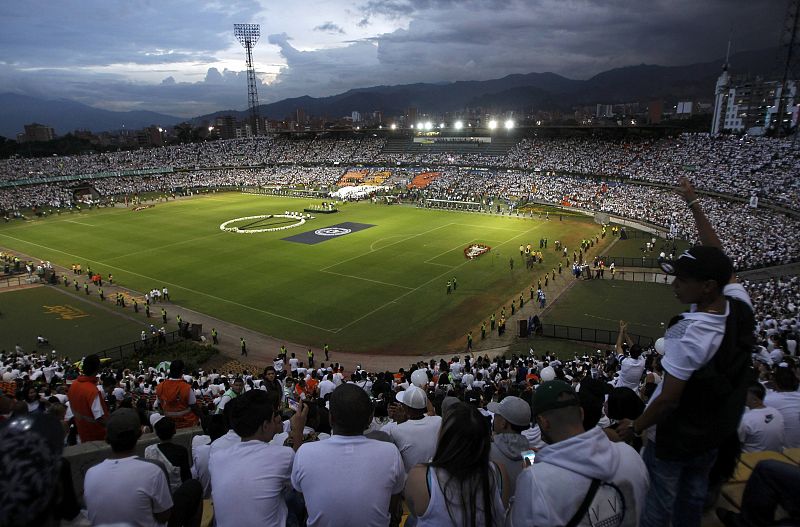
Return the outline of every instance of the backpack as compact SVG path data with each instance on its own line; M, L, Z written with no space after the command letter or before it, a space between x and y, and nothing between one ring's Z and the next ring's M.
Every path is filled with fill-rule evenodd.
M719 348L713 357L706 365L694 372L687 382L678 407L657 426L656 454L659 459L676 460L691 458L719 447L731 434L735 434L743 412L748 386L755 377L751 364L751 356L755 341L754 333L755 321L752 309L745 302L726 296L729 304L729 314L726 321L725 334ZM670 322L670 327L683 318L679 315Z

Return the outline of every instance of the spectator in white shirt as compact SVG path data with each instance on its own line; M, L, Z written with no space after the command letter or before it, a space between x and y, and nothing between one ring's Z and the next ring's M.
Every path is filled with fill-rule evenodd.
M344 526L353 524L353 511L358 511L358 524L365 526L387 526L390 520L389 507L392 498L398 499L405 483L406 476L401 455L396 447L391 443L369 439L362 435L371 422L373 411L372 403L364 390L352 384L343 384L334 390L330 397L330 417L333 435L329 440L304 444L297 452L292 472L292 484L297 491L303 493L308 513L308 526ZM333 458L337 465L333 468L330 463Z
M89 469L86 474L84 484L84 494L89 520L93 525L106 524L125 524L156 527L165 524L171 517L173 506L173 501L165 471L157 464L137 457L135 453L136 444L141 434L141 428L139 416L133 409L122 408L111 414L107 425L106 440L111 446L112 454L110 458Z
M233 400L230 412L230 421L234 431L243 439L240 443L229 448L216 451L212 448L209 464L213 502L217 527L253 527L265 525L285 525L288 515L285 496L289 488L294 453L291 448L268 444L275 434L283 430L283 424L278 410L279 400L274 394L258 390L251 390ZM297 448L302 444L303 438L302 434L308 410L302 402L300 409L291 419L293 445Z
M748 387L746 403L747 409L743 415L740 423L738 433L743 452L770 451L781 451L784 441L784 418L778 410L764 405L764 399L766 395L766 390L762 384L755 382Z
M790 448L800 447L800 392L798 388L800 382L791 367L786 363L780 363L775 370L774 379L776 386L776 391L769 391L764 400L765 405L776 409L784 416L784 435L785 447Z
M424 390L415 386L410 386L409 388L397 394L397 401L401 404L392 406L396 423L390 423L384 427L383 431L388 433L402 455L405 468L407 472L417 464L429 461L435 452L436 444L442 419L434 414L428 407L428 398Z

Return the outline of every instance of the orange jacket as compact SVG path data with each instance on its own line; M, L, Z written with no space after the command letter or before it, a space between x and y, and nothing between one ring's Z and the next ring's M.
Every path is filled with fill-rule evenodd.
M190 385L181 379L168 379L157 386L156 393L159 400L159 404L163 411L165 416L169 417L175 422L176 428L186 428L196 426L198 419L197 415L192 412L189 403L189 397L192 389Z
M106 440L106 427L96 422L92 410L92 405L96 397L100 399L103 410L103 419L107 421L109 417L109 412L105 401L99 392L97 386L97 377L81 375L73 382L68 392L68 397L71 410L74 416L78 434L82 442Z

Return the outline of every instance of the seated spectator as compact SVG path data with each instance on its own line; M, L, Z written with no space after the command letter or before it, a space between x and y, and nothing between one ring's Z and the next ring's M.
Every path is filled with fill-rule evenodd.
M384 426L383 431L388 433L402 455L405 468L407 472L416 464L429 461L435 452L437 439L442 420L440 416L432 415L428 412L428 400L426 392L417 386L410 386L404 391L397 393L397 401L401 404L393 406L395 422Z
M605 520L610 525L638 525L648 488L648 477L644 462L634 449L624 443L612 443L598 426L584 432L582 414L577 396L570 385L559 380L542 383L534 395L532 413L541 430L542 436L548 445L537 453L533 466L522 471L517 481L515 500L511 512L511 524L515 526L542 526L565 525L584 520L588 510L592 509L592 524L599 524Z
M297 451L292 472L292 485L305 499L309 526L332 526L352 524L354 511L358 511L358 525L369 526L388 526L390 500L399 498L405 484L406 474L400 453L393 444L365 438L363 434L371 423L373 410L371 402L364 390L353 384L343 384L336 388L330 395L330 418L334 436L327 440L304 444ZM330 465L330 460L336 460L335 468Z
M775 460L764 460L757 464L746 484L742 498L741 509L739 513L726 509L718 508L716 512L718 517L726 527L741 527L775 525L800 525L800 503L797 499L797 490L800 486L800 467ZM790 516L775 524L775 513L779 505Z
M762 384L755 382L749 385L746 402L746 409L739 425L738 433L742 451L746 452L767 451L781 451L784 443L784 419L782 414L774 408L765 406L764 401L766 390Z
M509 495L514 496L516 479L524 467L522 452L530 449L529 440L521 434L530 427L531 411L529 403L515 396L505 396L500 403L490 402L486 408L494 414L492 425L493 434L491 448L490 458L492 462L503 466L507 475L509 487L508 491Z
M775 391L769 391L764 399L764 404L769 407L777 409L782 414L784 422L784 445L788 448L795 448L800 447L800 393L798 389L800 382L788 363L780 363L775 370L774 376L775 384Z
M59 422L50 415L39 414L19 417L0 423L0 451L3 461L0 466L0 526L28 527L57 526L60 518L73 519L74 513L68 518L58 514L68 496L74 501L70 475L69 488L64 488L60 478L63 473L62 468L63 433Z
M405 498L411 513L418 518L417 527L433 526L437 527L473 525L500 526L504 524L505 508L508 502L508 480L503 467L490 461L491 433L485 417L476 408L459 402L450 408L442 425L434 456L430 462L414 466L409 474L405 489Z
M267 444L283 427L278 410L279 398L260 390L251 390L231 401L230 420L232 428L241 438L241 443L221 450L212 449L209 466L216 523L217 527L238 526L284 525L289 517L284 492L290 482L294 453L292 448ZM299 448L302 443L302 434L308 409L300 402L300 409L292 418L291 429L294 448Z
M166 524L172 514L173 502L168 480L163 469L157 465L138 458L135 453L136 444L141 434L141 430L138 416L134 410L122 408L113 413L108 420L106 439L113 451L110 458L92 467L87 471L84 482L84 495L89 519L93 525L122 523L145 526L156 526Z
M150 422L161 443L146 446L144 454L145 459L155 460L165 467L169 480L171 493L175 491L180 487L181 483L192 478L191 473L189 455L186 448L171 441L177 431L174 422L171 418L152 413Z

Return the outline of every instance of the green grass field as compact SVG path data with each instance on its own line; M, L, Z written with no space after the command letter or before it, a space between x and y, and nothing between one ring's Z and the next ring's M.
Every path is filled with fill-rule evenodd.
M630 333L657 338L663 336L665 326L673 316L686 310L686 306L677 301L670 286L656 283L630 282L607 280L581 280L553 305L542 322L597 329L616 330L620 319L628 321Z
M76 360L87 354L138 340L140 333L146 326L112 312L93 301L84 301L77 295L71 295L53 287L42 286L35 288L0 292L0 303L2 310L0 320L3 330L0 336L0 349L11 351L18 342L28 352L38 350L43 353L48 353L55 348L60 356L67 356ZM35 338L40 334L49 339L49 345L38 347Z
M600 230L589 217L547 221L359 203L344 205L338 214L322 215L297 228L268 233L240 234L220 231L219 224L238 217L298 211L311 204L308 200L229 193L218 194L158 204L153 208L136 212L119 208L58 215L26 222L13 222L0 226L0 245L66 266L76 263L115 277L115 282L139 291L167 286L175 303L287 340L319 346L326 342L339 349L393 353L431 353L461 347L464 333L529 286L542 271L557 265L557 254L551 248L545 252L545 262L533 272L526 271L517 251L521 242L537 246L540 238L563 241L570 249ZM374 227L312 245L288 242L282 238L345 222L371 223ZM492 251L472 261L465 259L463 249L475 241L491 246ZM446 295L445 283L455 275L459 285L456 294ZM509 258L515 258L514 271L509 270Z

